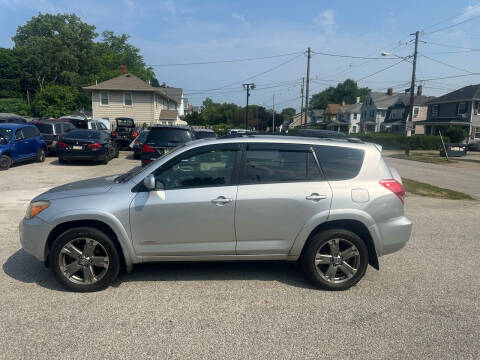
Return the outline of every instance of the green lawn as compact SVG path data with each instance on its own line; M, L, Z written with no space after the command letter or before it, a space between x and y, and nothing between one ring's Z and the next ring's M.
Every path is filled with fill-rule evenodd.
M402 178L403 184L407 192L422 196L445 199L460 200L475 200L470 195L460 192L431 185L426 183L420 182L406 178Z
M400 159L415 161L428 163L441 164L445 165L446 164L454 163L458 162L455 160L451 160L447 161L446 158L441 157L436 153L412 153L408 156L404 154L393 154L388 156L390 157Z

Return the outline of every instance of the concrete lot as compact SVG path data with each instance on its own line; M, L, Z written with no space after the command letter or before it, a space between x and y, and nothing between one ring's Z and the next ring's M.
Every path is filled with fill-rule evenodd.
M480 206L478 201L450 201L408 196L406 210L414 224L413 238L402 251L380 259L381 272L369 268L364 279L355 287L343 293L326 292L312 288L295 265L282 263L157 264L137 266L132 273L121 275L113 287L99 293L79 294L63 291L53 279L48 269L20 249L17 226L31 197L51 187L78 179L123 172L139 162L124 158L130 153L124 153L108 165L85 165L59 166L54 158L48 158L46 163L20 165L0 174L0 290L0 358L97 358L246 359L320 358L397 359L439 358L477 359L480 353L480 278L477 273L480 251L478 217Z

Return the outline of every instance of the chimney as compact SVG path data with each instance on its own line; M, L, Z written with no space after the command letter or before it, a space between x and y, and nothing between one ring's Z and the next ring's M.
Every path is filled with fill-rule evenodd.
M125 65L120 65L121 74L124 75L127 73L127 66Z
M148 79L148 84L151 85L151 81L149 80Z
M422 96L422 85L418 85L417 90L417 96Z
M345 100L343 98L342 102L342 106L345 106Z
M388 96L392 96L393 94L393 88L388 88L387 90L387 94Z
M360 97L356 97L356 102L357 104L360 103Z

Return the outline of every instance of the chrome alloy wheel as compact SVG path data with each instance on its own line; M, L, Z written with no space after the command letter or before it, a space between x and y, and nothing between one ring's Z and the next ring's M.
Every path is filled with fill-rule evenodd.
M104 277L107 272L109 265L109 259L106 249L98 242L89 238L77 238L70 241L63 246L59 254L59 264L61 272L66 279L76 284L80 284L84 285L96 283Z
M315 267L321 277L328 282L337 284L342 283L352 278L357 272L360 265L360 253L356 246L349 240L341 238L337 238L333 239L330 239L319 248L315 256Z

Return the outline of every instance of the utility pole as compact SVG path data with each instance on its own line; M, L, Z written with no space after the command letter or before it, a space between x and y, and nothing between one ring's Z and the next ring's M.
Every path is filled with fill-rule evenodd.
M410 156L410 145L409 141L411 134L411 129L413 126L413 114L415 93L415 85L416 67L417 55L419 35L419 31L414 32L416 33L410 35L415 35L415 45L413 59L412 76L411 80L410 93L410 101L409 116L406 123L406 140L405 155Z
M307 124L308 120L309 97L309 90L310 72L310 68L311 50L309 46L308 48L307 67L306 87L305 109L305 124Z
M275 96L273 93L272 100L272 133L276 132L275 131Z
M242 84L245 89L246 87L247 92L246 101L245 122L245 130L249 129L248 128L248 108L249 102L250 90L255 88L255 84L253 83L245 83L247 84Z
M304 102L304 85L305 79L306 78L302 77L301 94L301 107L300 116L301 114L300 122L301 126L303 124L303 120Z

